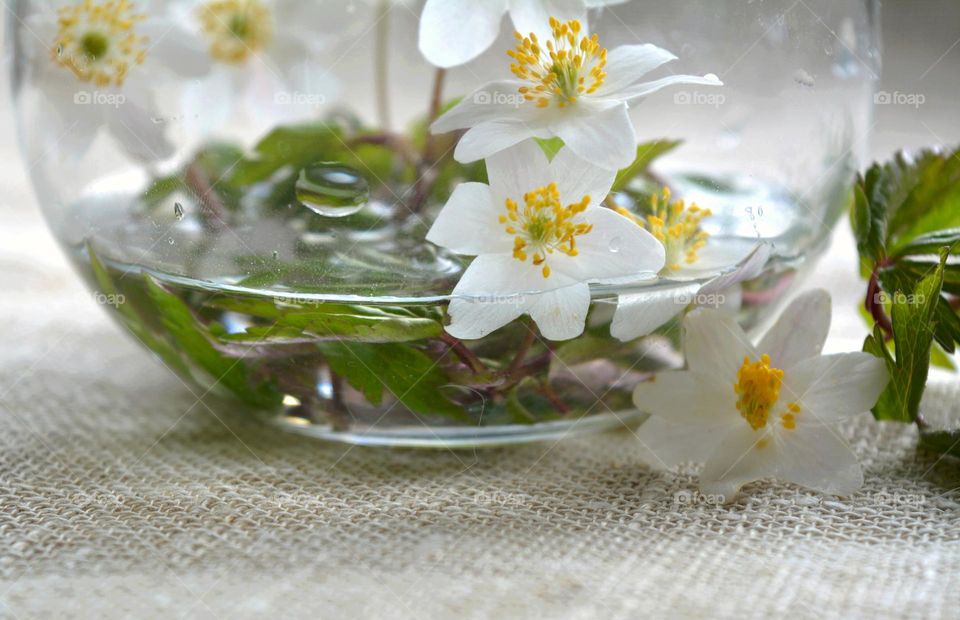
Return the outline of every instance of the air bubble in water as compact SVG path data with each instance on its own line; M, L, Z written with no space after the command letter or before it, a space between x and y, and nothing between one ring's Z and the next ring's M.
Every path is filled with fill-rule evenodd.
M356 170L338 163L322 162L309 165L301 170L296 186L296 197L299 202L319 215L337 218L352 215L363 209L369 200L370 192L368 181Z

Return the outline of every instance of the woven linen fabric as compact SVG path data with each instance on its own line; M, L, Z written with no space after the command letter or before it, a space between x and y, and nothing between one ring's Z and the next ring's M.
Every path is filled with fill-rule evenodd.
M626 431L545 444L480 451L420 451L352 448L291 436L246 418L179 381L114 325L65 264L35 214L0 214L0 324L3 345L0 349L0 616L31 617L245 618L258 616L379 618L512 617L628 618L652 614L721 617L787 614L798 617L934 617L955 615L960 557L958 464L915 452L912 428L877 425L867 414L843 429L866 466L866 486L852 499L835 499L783 485L756 483L732 506L716 506L697 494L693 475L655 472L644 466L636 439ZM957 385L932 387L924 404L927 417L959 418Z

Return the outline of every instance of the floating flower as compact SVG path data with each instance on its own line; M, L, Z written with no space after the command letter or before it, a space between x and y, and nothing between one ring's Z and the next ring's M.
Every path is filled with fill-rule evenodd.
M613 184L615 174L585 162L568 149L562 149L550 163L535 141L526 141L486 160L490 184L465 183L458 186L428 233L427 239L456 253L476 256L453 291L449 312L452 321L446 330L456 338L478 339L525 314L530 315L546 338L559 341L581 335L590 302L588 282L643 273L655 274L664 264L663 246L648 233L624 217L600 205Z
M544 42L534 32L526 36L516 33L517 47L507 53L513 60L511 70L518 79L493 82L480 88L435 122L431 128L436 134L467 128L454 153L457 160L466 163L482 159L529 138L559 138L578 156L599 166L615 170L629 166L636 156L637 141L629 113L629 103L673 84L722 85L716 76L673 75L649 82L639 82L644 75L675 58L670 52L650 44L621 46L609 52L601 46L598 35L587 35L577 19L565 22L550 17L551 33Z
M712 215L711 211L694 204L687 205L684 200L671 200L670 190L665 187L661 195L653 195L651 199L651 214L644 219L621 207L616 210L648 230L665 246L666 264L660 275L667 285L619 295L610 333L616 338L627 341L649 334L675 317L691 304L723 306L728 295L733 296L739 283L757 276L769 260L771 247L767 244L749 246L742 244L723 245L709 242L709 235L701 228L701 222Z
M505 12L510 14L515 30L522 32L538 32L545 27L551 15L557 15L561 21L576 20L585 23L588 9L624 3L628 0L568 0L561 2L546 0L427 0L420 20L419 46L422 53L435 66L447 68L463 64L477 57L491 46L499 35L501 21Z
M653 416L640 428L640 437L662 463L670 465L685 461L705 461L700 483L702 492L732 501L743 484L762 479L777 478L826 493L848 495L862 486L862 471L852 450L831 428L845 418L871 409L889 380L883 361L863 352L821 356L821 352L830 324L830 301L826 291L818 290L799 296L755 348L734 319L714 309L698 308L685 317L683 334L688 370L660 373L653 382L638 385L634 396L637 407Z
M74 155L83 156L101 129L105 129L132 155L142 160L161 159L173 153L173 146L167 141L164 128L150 120L158 115L154 89L168 74L192 78L204 73L210 67L201 51L190 46L177 23L167 20L159 6L146 0L79 0L44 4L40 10L27 19L34 47L30 53L49 57L49 63L30 63L39 68L36 83L53 109L50 115L64 126L58 147Z
M313 61L324 41L322 13L312 3L299 0L192 0L177 6L181 21L192 25L194 37L205 49L214 68L207 78L187 88L183 103L184 109L191 111L186 120L190 132L208 132L228 122L242 102L251 121L265 130L280 124L317 116L320 108L335 97L337 82Z

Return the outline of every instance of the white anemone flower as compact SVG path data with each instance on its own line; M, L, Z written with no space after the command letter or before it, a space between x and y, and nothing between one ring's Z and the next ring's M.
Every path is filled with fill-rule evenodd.
M214 68L207 77L188 86L183 96L183 108L189 111L185 118L188 131L208 133L228 123L236 112L242 111L260 131L281 124L317 117L320 109L336 97L338 84L334 77L314 61L326 41L323 14L313 3L300 0L189 0L174 6L182 22L191 25L193 36L204 47Z
M419 48L430 63L438 67L448 68L469 62L487 50L497 40L503 15L509 13L515 30L524 33L541 32L552 15L563 21L578 20L585 23L588 9L624 3L628 0L427 0L421 16L419 36Z
M634 397L637 407L653 416L640 428L639 436L659 460L668 466L687 461L706 461L699 480L702 492L731 502L744 484L772 477L828 494L849 495L861 487L864 478L854 452L832 427L844 419L870 410L889 380L883 361L864 352L820 355L830 324L830 300L826 291L814 290L797 297L755 348L733 318L713 309L697 308L684 319L683 337L688 369L658 374L653 382L638 385Z
M466 163L485 158L505 148L531 138L560 138L574 153L598 166L616 170L629 166L636 158L637 140L629 113L629 104L668 86L678 84L723 85L716 76L673 75L647 82L639 81L649 72L676 58L672 53L650 44L620 46L609 52L601 46L597 35L582 34L580 21L561 22L551 17L551 35L545 42L533 33L523 37L517 32L517 47L507 53L513 60L511 70L518 79L493 82L481 87L436 121L430 128L437 134L467 128L454 153L457 160Z
M478 339L528 313L546 338L553 340L570 339L582 334L591 299L588 282L643 273L654 274L664 265L664 250L654 237L623 216L600 205L614 183L615 173L590 165L565 147L550 161L535 141L526 141L486 160L489 183L460 183L428 233L427 239L456 253L476 256L455 288L448 309L452 321L446 331L461 339Z
M150 161L162 159L172 154L175 148L166 138L164 126L153 121L159 114L155 96L157 90L177 80L197 77L209 70L209 63L201 49L190 45L189 38L175 21L166 18L162 3L145 0L74 0L38 4L40 10L27 18L29 53L36 58L29 65L35 68L35 85L44 95L43 105L52 106L49 116L59 126L57 150L79 158L85 154L101 130L106 130L128 154L140 160Z
M664 188L663 193L652 197L651 214L645 218L638 217L626 209L617 210L646 228L665 246L666 264L660 275L661 285L619 295L616 309L611 325L611 335L625 342L651 333L678 315L691 304L719 307L735 310L739 308L739 284L760 274L769 261L772 249L768 243L751 244L713 241L701 227L702 220L711 216L710 210L679 200L671 201L670 189Z

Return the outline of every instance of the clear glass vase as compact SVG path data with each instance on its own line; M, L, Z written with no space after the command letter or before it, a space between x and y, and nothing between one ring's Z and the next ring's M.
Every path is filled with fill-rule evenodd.
M397 1L175 0L13 1L8 37L19 130L35 189L53 234L112 314L170 370L300 433L336 440L383 445L462 446L529 441L628 425L640 420L631 389L659 368L681 365L678 318L694 305L721 305L749 328L768 317L821 250L847 203L853 176L864 155L879 64L876 2L864 0L769 0L755 4L734 0L623 1L580 11L573 32L598 35L580 47L587 67L611 60L604 75L555 60L542 65L539 85L513 31L543 16L543 0L519 1L503 16L482 3ZM637 156L592 208L612 210L664 243L663 268L590 280L589 310L576 334L546 331L521 291L455 292L473 258L425 239L458 186L489 181L484 161L463 161L463 131L429 131L461 97L476 110L535 115L538 104L560 115L592 94L591 79L601 94L639 65L623 62L617 48L649 43L674 54L643 79L659 85L628 101ZM451 299L510 316L502 325L465 338L451 327ZM545 161L577 146L569 133L539 125L533 132ZM486 87L519 77L532 84L526 91ZM632 144L629 132L613 132L606 141ZM611 258L621 250L617 236L607 240ZM530 263L523 248L513 253L524 268ZM682 73L699 79L656 82ZM463 238L486 234L463 227Z

